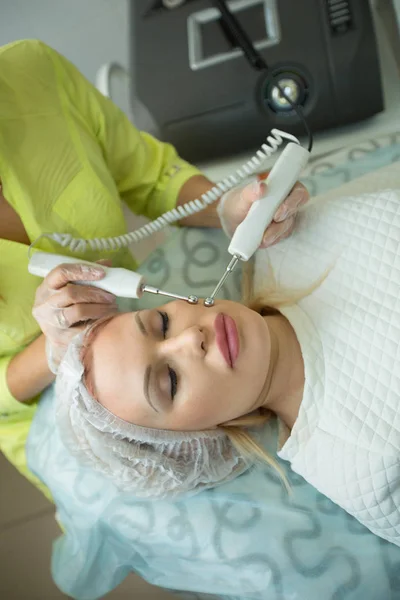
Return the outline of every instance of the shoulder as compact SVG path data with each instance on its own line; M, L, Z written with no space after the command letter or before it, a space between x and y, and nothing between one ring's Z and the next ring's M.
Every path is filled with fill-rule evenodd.
M3 115L28 114L42 114L50 112L56 112L60 110L60 98L65 97L74 104L79 104L89 84L78 70L70 61L48 45L38 40L22 40L0 47L0 101Z
M52 54L58 54L42 42L35 40L23 40L0 47L0 78L2 110L9 113L15 111L24 112L28 109L33 109L34 105L39 104L42 110L50 108L53 102L50 98L54 98L55 91L57 87L55 68L52 58ZM50 99L46 107L46 98Z
M31 39L14 42L0 47L0 80L11 85L17 83L21 83L26 80L37 83L50 90L53 85L53 81L57 78L72 80L83 77L75 66L65 57L56 50L39 40Z
M4 65L11 64L18 69L22 67L31 68L37 68L43 65L51 64L51 59L50 57L52 53L56 54L56 51L51 48L42 41L33 39L29 39L27 40L20 40L0 47L0 63L3 67Z

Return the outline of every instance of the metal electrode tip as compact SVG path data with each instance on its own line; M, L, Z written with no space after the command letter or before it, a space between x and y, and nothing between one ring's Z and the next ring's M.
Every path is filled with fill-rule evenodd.
M212 307L214 304L214 299L222 287L227 278L233 271L240 259L240 255L234 255L228 265L223 275L216 286L210 297L206 298L204 301L204 305L207 307Z
M198 302L198 297L194 295L189 295L187 299L188 303L191 304L197 304Z

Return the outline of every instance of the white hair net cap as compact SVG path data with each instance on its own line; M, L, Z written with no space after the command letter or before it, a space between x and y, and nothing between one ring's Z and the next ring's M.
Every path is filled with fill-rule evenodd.
M80 357L85 331L74 338L59 368L56 383L56 421L62 441L69 451L82 463L109 477L120 490L133 493L136 497L149 498L163 498L192 494L228 481L243 473L250 465L250 461L240 454L222 430L195 431L191 432L170 431L140 427L116 417L89 394L84 382L84 369Z

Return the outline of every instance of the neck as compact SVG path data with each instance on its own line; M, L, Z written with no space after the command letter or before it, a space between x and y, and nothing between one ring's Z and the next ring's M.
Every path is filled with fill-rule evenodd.
M262 406L275 413L288 427L292 428L297 418L304 391L304 365L300 347L295 333L287 319L279 314L264 317L269 329L271 345L270 350L270 367L266 384L265 399Z

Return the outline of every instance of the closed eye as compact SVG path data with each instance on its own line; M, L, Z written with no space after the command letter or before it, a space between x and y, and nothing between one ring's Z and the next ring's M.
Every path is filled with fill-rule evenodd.
M161 317L162 323L161 322L162 327L162 331L164 339L165 339L169 328L169 318L167 313L162 311L158 311L158 312Z
M177 387L178 383L177 376L176 372L171 368L168 365L168 370L171 386L171 396L172 400L173 400L177 392Z
M178 379L177 374L175 370L168 366L168 373L170 381L171 395L171 399L173 400L177 392L178 383ZM163 337L165 340L169 329L169 323L170 325L169 317L167 313L163 311L158 311L161 318L161 324Z

